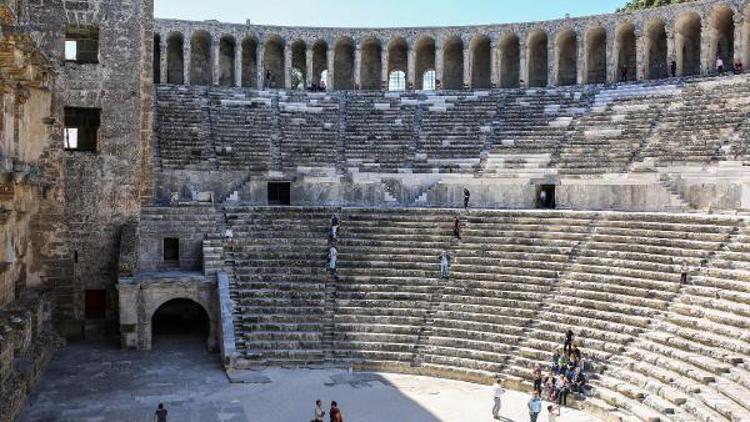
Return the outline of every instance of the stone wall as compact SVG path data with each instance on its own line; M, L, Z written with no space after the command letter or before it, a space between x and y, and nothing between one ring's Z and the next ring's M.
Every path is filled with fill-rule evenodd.
M742 0L705 0L640 11L538 22L465 27L380 29L374 28L299 28L243 24L227 24L214 21L197 22L162 19L156 21L156 43L159 47L158 79L163 83L181 83L257 87L291 87L291 71L293 67L308 75L308 82L317 83L320 68L328 68L327 89L362 87L377 89L387 85L389 71L400 70L407 74L408 87L419 87L425 70L434 69L444 88L504 86L536 86L618 81L622 67L628 68L630 80L667 76L667 65L675 59L678 75L701 73L712 69L717 54L727 61L740 57L746 63L750 57L750 45L746 45L749 12ZM210 79L191 80L191 68L210 64ZM201 41L200 50L191 48L193 39ZM727 45L727 40L733 40L729 47L719 51L718 44ZM266 70L272 71L273 81L266 81ZM381 69L373 73L372 63L380 64ZM336 74L337 68L347 73L346 78ZM567 71L570 80L558 80ZM233 68L231 75L220 69ZM375 74L380 76L380 81L371 81ZM294 57L294 51L305 51ZM561 42L566 36L570 43Z
M131 217L139 215L141 196L151 197L153 193L150 165L151 109L151 73L153 5L151 0L82 0L25 1L22 16L38 30L36 35L59 75L54 86L53 115L58 123L50 138L50 151L45 171L56 183L49 193L55 197L54 203L45 208L38 224L45 237L44 260L40 278L56 288L58 304L58 321L66 335L82 335L84 324L84 293L87 289L108 290L107 319L113 327L117 319L114 285L117 273L117 251L121 227ZM64 107L85 107L102 109L96 153L63 150L62 128ZM82 64L64 60L64 43L67 27L94 27L98 29L99 41L98 63Z

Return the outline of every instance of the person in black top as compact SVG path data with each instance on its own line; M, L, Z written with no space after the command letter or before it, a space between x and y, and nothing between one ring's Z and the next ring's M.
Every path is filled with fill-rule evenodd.
M160 403L154 415L154 422L167 422L167 417L168 411L163 407L165 406L161 403Z
M566 333L566 337L563 350L569 353L572 349L573 339L574 335L573 331L569 329Z
M470 191L466 188L464 188L464 208L467 209L468 209L471 194Z

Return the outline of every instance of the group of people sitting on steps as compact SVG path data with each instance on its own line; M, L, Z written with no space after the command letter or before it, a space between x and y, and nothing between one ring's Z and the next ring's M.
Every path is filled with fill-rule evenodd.
M337 253L338 229L340 224L339 220L338 215L334 214L331 218L330 226L329 231L329 250L327 260L328 258L328 270L334 278L338 275L336 273Z
M568 393L583 394L587 386L588 379L586 373L589 368L580 350L573 340L575 334L569 329L566 333L566 339L562 349L558 349L554 351L546 368L539 364L535 365L532 372L533 390L549 401L556 402L560 405L566 406Z

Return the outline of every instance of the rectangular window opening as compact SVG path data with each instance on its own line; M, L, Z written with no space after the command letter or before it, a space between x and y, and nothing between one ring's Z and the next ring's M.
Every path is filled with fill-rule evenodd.
M268 182L268 205L275 205L286 206L290 205L291 182Z
M98 136L100 124L100 118L101 110L96 108L85 108L65 107L65 114L64 145L65 150L74 151L79 151L96 152L98 140Z
M99 30L95 27L88 27L70 26L66 29L65 44L65 61L74 62L81 64L94 64L99 62Z
M179 263L179 238L163 238L163 259L165 263L175 264L175 265Z
M90 320L105 319L106 315L106 290L100 290L85 290L85 319Z

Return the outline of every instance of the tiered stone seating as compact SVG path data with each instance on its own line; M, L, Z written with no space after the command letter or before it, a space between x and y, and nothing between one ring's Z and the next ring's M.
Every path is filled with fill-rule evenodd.
M618 360L612 374L621 384L626 385L630 395L639 394L644 403L657 412L670 414L669 418L682 421L728 420L735 421L746 420L750 405L750 373L744 364L750 359L750 338L746 333L750 323L750 235L750 230L746 228L711 260L710 265L692 277L670 308L670 312L630 347L624 357Z
M525 331L535 318L536 313L554 287L558 277L565 269L572 251L585 238L591 223L591 214L581 213L502 211L481 211L467 214L461 242L455 245L455 260L450 281L445 286L440 307L435 314L430 337L425 349L424 366L438 373L455 373L470 377L482 376L486 379L504 371L508 361L519 353L519 345L526 336ZM505 372L521 376L528 375L525 371L510 370ZM546 341L547 336L536 339Z
M156 88L158 153L160 159L161 167L168 169L209 169L213 166L212 162L214 155L213 148L209 141L209 136L205 122L208 116L208 104L205 96L207 91L206 87L179 86L173 85L165 86L161 85Z
M236 345L245 366L268 364L273 365L306 365L322 363L324 356L322 341L325 318L325 283L329 276L326 272L327 230L330 214L326 209L298 209L237 207L226 210L227 227L233 231L235 239L224 242L225 259L231 271L230 289L234 304L234 321Z
M215 90L210 93L210 110L211 134L216 151L219 168L223 170L239 170L262 171L269 169L271 161L271 140L274 135L272 100L267 96L255 96L247 91Z
M670 382L657 386L658 374L664 375L675 369L672 360L681 355L678 345L665 342L662 334L653 331L669 310L669 305L680 293L680 266L700 267L728 238L734 224L734 219L698 217L664 214L604 214L589 241L581 250L571 271L561 282L556 299L539 317L546 320L546 310L559 315L572 315L579 328L574 330L583 342L585 355L611 369L594 380L594 396L611 406L624 410L643 420L658 420L677 411L668 402L670 398L679 401ZM691 372L699 383L701 375ZM646 391L661 392L650 396Z
M469 170L479 161L480 153L488 142L493 138L494 125L497 119L499 98L486 92L478 92L473 95L454 95L428 96L426 100L427 110L423 113L416 167L420 171L430 171L434 168L446 168L452 171Z
M644 142L673 95L673 89L624 85L616 89L603 91L598 94L589 113L576 120L574 133L569 136L569 140L563 143L557 162L560 174L587 174L620 173L624 171Z
M346 119L346 149L347 167L359 167L361 171L384 172L396 172L400 169L405 167L410 155L410 148L414 135L414 123L417 106L417 98L405 95L363 94L354 94L347 102Z
M281 97L279 101L279 124L281 135L281 162L283 168L310 167L335 167L338 159L338 143L339 133L340 107L338 98L322 94L303 95L294 97Z
M450 228L452 213L448 211L358 209L345 212L342 217L342 225L340 230L338 276L335 311L335 352L338 360L373 367L408 367L415 359L421 330L429 311L433 292L439 285L439 257L441 252L449 248L452 235Z
M642 158L652 160L658 165L669 165L673 163L701 164L729 158L727 152L722 148L733 137L735 130L747 116L747 107L750 102L750 86L745 76L697 82L687 84L681 96L674 99L652 140L642 153Z

